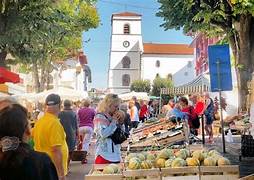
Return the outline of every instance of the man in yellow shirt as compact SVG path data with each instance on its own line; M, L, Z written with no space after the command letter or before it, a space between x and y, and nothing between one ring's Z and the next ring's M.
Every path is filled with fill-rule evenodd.
M58 173L59 180L65 180L65 176L67 175L67 165L68 153L68 149L66 141L66 136L63 128L58 118L58 114L60 111L61 100L59 95L53 94L51 94L47 96L45 104L45 113L36 123L33 130L34 148L36 151L43 152L47 153L53 161Z

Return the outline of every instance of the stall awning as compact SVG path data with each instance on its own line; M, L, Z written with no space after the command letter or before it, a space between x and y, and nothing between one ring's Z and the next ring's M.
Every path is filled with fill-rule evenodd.
M0 84L2 84L6 82L18 83L20 82L20 78L18 74L12 72L2 67L0 67Z

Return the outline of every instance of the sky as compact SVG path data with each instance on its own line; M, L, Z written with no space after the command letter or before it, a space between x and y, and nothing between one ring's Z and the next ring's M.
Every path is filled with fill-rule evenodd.
M184 35L181 31L169 30L165 31L163 27L159 27L163 23L163 19L158 17L157 18L155 14L159 11L160 4L155 0L98 0L96 6L98 13L100 17L100 25L96 29L92 29L86 32L83 32L83 49L88 59L88 65L90 66L92 73L92 83L88 86L91 88L104 89L108 88L107 87L108 66L109 62L110 42L111 32L111 15L115 13L123 12L127 11L137 13L142 15L142 34L143 42L147 42L171 44L191 44L192 38Z

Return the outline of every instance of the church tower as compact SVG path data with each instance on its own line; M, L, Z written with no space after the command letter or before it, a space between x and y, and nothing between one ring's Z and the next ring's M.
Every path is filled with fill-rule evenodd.
M140 65L141 61L141 52L143 51L143 47L141 29L141 15L135 13L127 12L122 12L124 13L113 14L111 20L112 31L111 36L111 43L109 60L108 79L108 88L110 92L118 94L128 92L130 91L130 86L133 81L141 78L141 69Z

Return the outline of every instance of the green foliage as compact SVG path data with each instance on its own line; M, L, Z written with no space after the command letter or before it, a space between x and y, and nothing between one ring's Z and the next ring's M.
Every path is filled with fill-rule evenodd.
M162 78L158 76L158 77L155 78L153 82L152 89L152 95L155 96L160 96L160 89L163 88L167 87L169 88L173 86L173 85L172 81L166 78Z
M149 80L136 80L132 82L130 90L132 91L139 92L145 92L149 93L151 89L151 84Z

